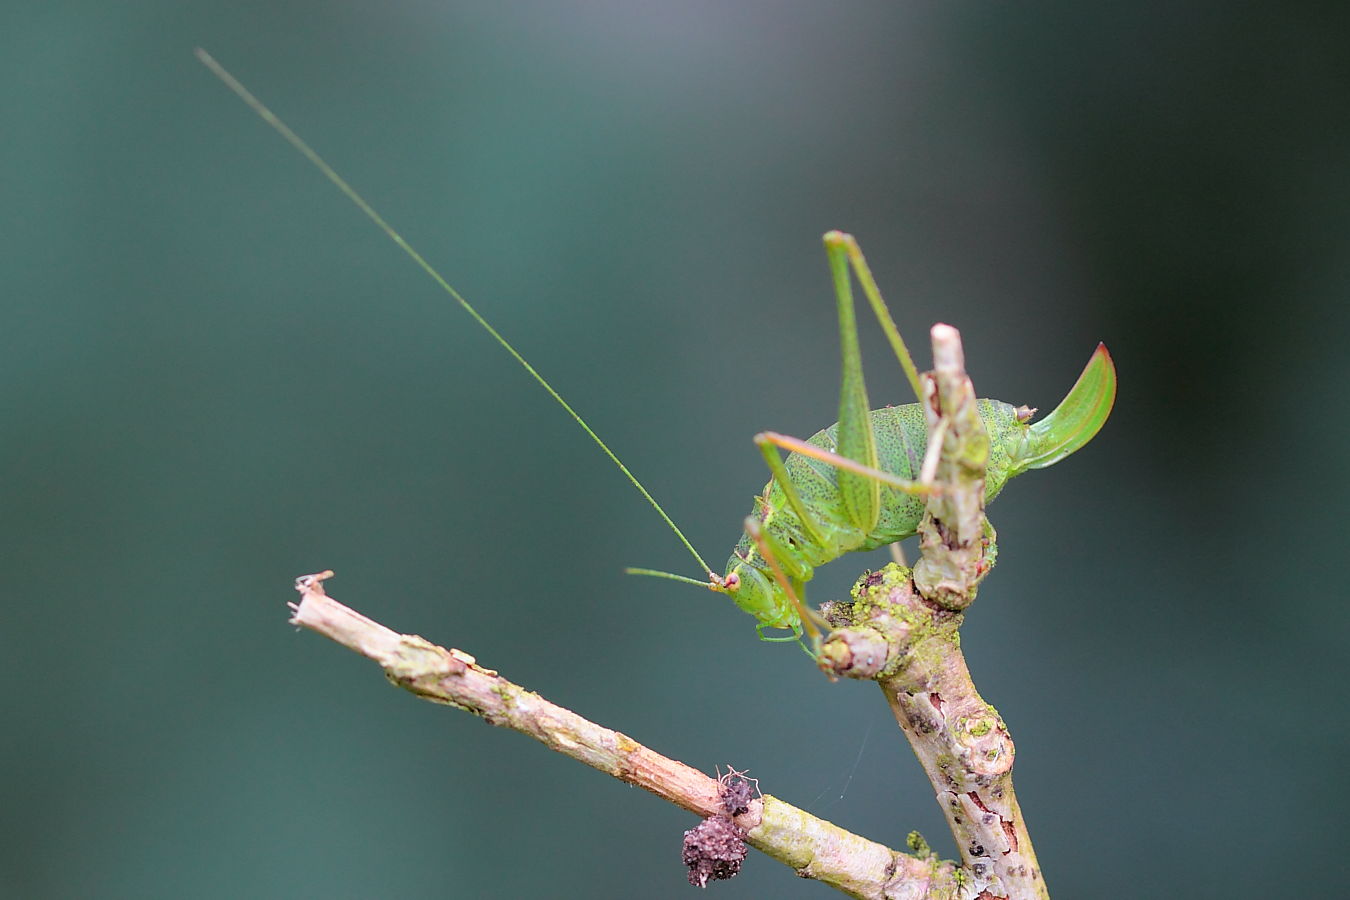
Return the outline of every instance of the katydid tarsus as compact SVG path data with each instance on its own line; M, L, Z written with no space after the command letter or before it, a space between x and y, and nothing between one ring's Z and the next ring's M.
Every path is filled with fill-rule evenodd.
M845 554L889 545L916 534L924 513L926 496L942 489L922 472L928 439L921 379L853 236L832 230L824 237L835 289L843 364L838 422L803 441L768 431L753 437L772 475L750 514L722 575L711 569L648 491L556 390L400 235L339 174L204 50L196 51L200 60L327 178L443 289L535 379L616 465L668 525L706 574L706 581L647 569L628 569L630 573L657 576L694 584L725 594L758 621L757 631L763 640L799 642L805 630L815 640L817 616L804 606L804 586L818 567ZM1049 416L1032 425L1033 410L993 400L979 400L978 411L991 441L985 500L992 500L1010 478L1027 470L1049 466L1085 445L1105 422L1115 397L1115 370L1104 345L1099 345L1071 391ZM871 410L863 379L852 293L853 276L858 281L919 402ZM765 635L765 629L783 629L785 635Z

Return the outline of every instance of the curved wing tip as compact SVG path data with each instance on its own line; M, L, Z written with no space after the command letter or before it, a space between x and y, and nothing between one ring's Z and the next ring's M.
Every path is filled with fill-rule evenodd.
M1101 430L1114 406L1117 382L1115 365L1103 341L1098 346L1069 392L1048 416L1028 426L1031 443L1025 448L1025 456L1014 465L1016 471L1047 467L1081 449Z
M1116 393L1116 368L1112 357L1104 342L1099 342L1093 357L1100 358L1104 363L1109 371L1110 375L1110 381L1108 407L1113 406Z

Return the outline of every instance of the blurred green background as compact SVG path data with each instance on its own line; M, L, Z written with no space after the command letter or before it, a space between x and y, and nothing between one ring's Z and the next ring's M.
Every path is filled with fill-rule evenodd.
M1014 483L991 509L1003 553L963 631L972 671L1018 741L1017 789L1055 896L1301 897L1344 879L1346 722L1345 405L1350 251L1350 19L1344 4L1266 4L572 3L93 2L8 5L0 32L0 189L3 536L0 895L7 897L689 897L678 850L692 817L509 733L390 689L369 662L285 624L293 577L331 566L333 595L393 627L461 648L556 701L697 767L748 766L765 790L894 847L915 827L954 854L931 791L873 687L824 681L792 647L755 642L752 621L718 596L620 574L631 563L697 574L671 535L563 413L454 305L191 57L204 45L315 144L588 416L711 560L723 560L766 473L749 437L764 427L804 435L834 420L839 362L821 232L838 226L857 233L903 328L922 351L932 321L960 326L980 393L1048 408L1064 394L1099 338L1109 345L1122 377L1115 417L1085 453ZM830 895L755 854L739 879L709 888L721 897ZM874 328L864 344L874 400L904 402L907 389ZM821 571L812 599L838 597L873 559L852 556Z

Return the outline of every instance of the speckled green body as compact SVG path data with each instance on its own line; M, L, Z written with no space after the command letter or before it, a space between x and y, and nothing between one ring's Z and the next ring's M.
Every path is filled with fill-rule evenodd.
M777 560L786 577L802 583L811 579L815 568L851 552L876 549L916 534L925 509L925 498L882 486L879 516L875 527L866 533L850 523L842 503L838 467L792 452L785 460L786 469L801 498L816 520L815 529L825 540L817 542L804 527L775 479L769 482L751 512L777 546L785 549ZM736 575L741 583L732 596L736 603L767 627L797 629L800 615L777 586L771 569L749 537L743 534L727 563L726 576ZM869 413L880 468L905 479L917 480L926 449L927 430L921 405L915 403L873 410ZM998 400L978 400L978 410L990 439L990 455L986 478L986 503L994 498L1016 470L1012 461L1026 441L1028 426L1018 418L1016 407ZM813 435L807 442L836 453L837 423Z

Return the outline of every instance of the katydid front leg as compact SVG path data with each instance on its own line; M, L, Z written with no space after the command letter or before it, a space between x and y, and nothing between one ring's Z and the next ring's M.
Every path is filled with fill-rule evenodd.
M764 635L764 623L757 626L759 640L773 642L801 640L803 628L812 641L812 647L808 654L814 658L819 650L821 639L821 628L828 628L829 624L820 614L806 605L804 598L804 582L801 578L785 574L782 561L793 559L793 554L785 551L771 535L760 526L760 522L752 516L745 519L745 531L755 545L761 557L769 566L776 582L794 608L800 621L792 626L792 636L772 637Z

